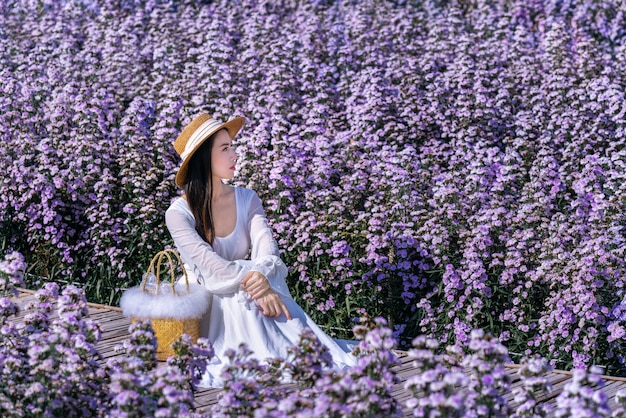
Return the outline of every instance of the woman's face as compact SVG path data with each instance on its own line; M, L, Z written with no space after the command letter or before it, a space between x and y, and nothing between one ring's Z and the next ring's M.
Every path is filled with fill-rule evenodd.
M236 161L237 157L234 149L232 145L232 141L227 130L223 129L216 134L211 151L211 163L213 176L222 179L231 179L234 177Z

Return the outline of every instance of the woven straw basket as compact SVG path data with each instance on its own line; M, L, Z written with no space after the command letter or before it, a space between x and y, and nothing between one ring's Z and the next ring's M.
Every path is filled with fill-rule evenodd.
M158 344L157 351L157 359L164 362L169 357L175 355L172 344L180 338L184 334L188 334L194 343L196 343L200 333L200 320L196 318L192 318L183 320L169 319L160 319L156 318L151 320L152 327L154 329Z
M132 322L140 320L150 320L157 340L157 359L163 361L175 354L171 345L184 334L189 335L195 344L200 334L200 319L206 310L210 299L205 288L197 284L190 286L188 277L180 257L176 251L167 249L156 254L152 259L141 286L129 289L123 295L120 304L125 315L130 317ZM168 285L172 290L161 288L161 266L165 261L169 264L169 276L172 281ZM176 263L182 268L185 280L184 287L176 283L175 275ZM151 274L156 280L156 285L153 289L147 288L148 278Z

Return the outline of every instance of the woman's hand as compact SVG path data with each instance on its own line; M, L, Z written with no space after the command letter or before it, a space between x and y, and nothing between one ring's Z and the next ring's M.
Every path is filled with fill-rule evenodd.
M243 289L255 300L256 300L265 294L269 290L271 289L269 282L265 276L261 273L256 271L251 271L246 274L242 280L241 284Z
M292 317L286 306L280 297L271 287L267 278L259 272L251 271L246 274L242 280L241 284L243 289L257 302L263 314L269 317L279 317L283 312L289 321Z
M286 306L278 294L274 290L270 288L265 294L256 300L262 311L265 316L272 317L279 317L284 313L287 319L291 321L292 317Z

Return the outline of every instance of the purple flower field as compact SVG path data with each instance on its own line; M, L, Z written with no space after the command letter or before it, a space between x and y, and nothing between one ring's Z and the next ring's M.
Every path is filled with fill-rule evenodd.
M83 287L90 301L115 304L123 288L137 284L153 253L172 243L164 225L164 211L178 192L173 184L178 160L171 144L182 127L202 110L223 119L242 114L248 120L238 139L240 158L235 183L256 189L264 202L290 274L291 291L316 321L334 334L349 338L354 319L364 315L386 318L402 349L421 333L443 345L470 343L472 329L484 328L506 346L513 360L539 353L558 368L601 366L605 374L626 375L626 122L626 16L621 1L434 0L421 2L387 1L259 1L6 0L0 10L0 252L21 251L29 267L28 285L41 281L69 282Z

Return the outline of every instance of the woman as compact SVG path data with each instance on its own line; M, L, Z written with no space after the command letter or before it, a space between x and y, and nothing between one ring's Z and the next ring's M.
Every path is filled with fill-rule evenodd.
M184 195L173 202L166 213L166 224L188 272L190 279L203 283L212 295L212 302L201 322L201 336L210 338L216 355L209 364L200 386L211 387L222 387L220 375L225 359L224 352L228 349L236 349L240 343L246 343L258 359L285 357L289 347L297 344L301 331L305 328L311 328L331 353L336 369L354 365L355 361L345 345L341 346L322 331L291 297L286 285L287 267L280 259L278 247L270 229L259 196L252 190L228 185L222 180L233 179L237 157L232 145L232 139L243 125L243 118L236 118L223 124L207 114L200 114L184 129L174 143L174 147L183 160L176 177L176 184L184 189Z

